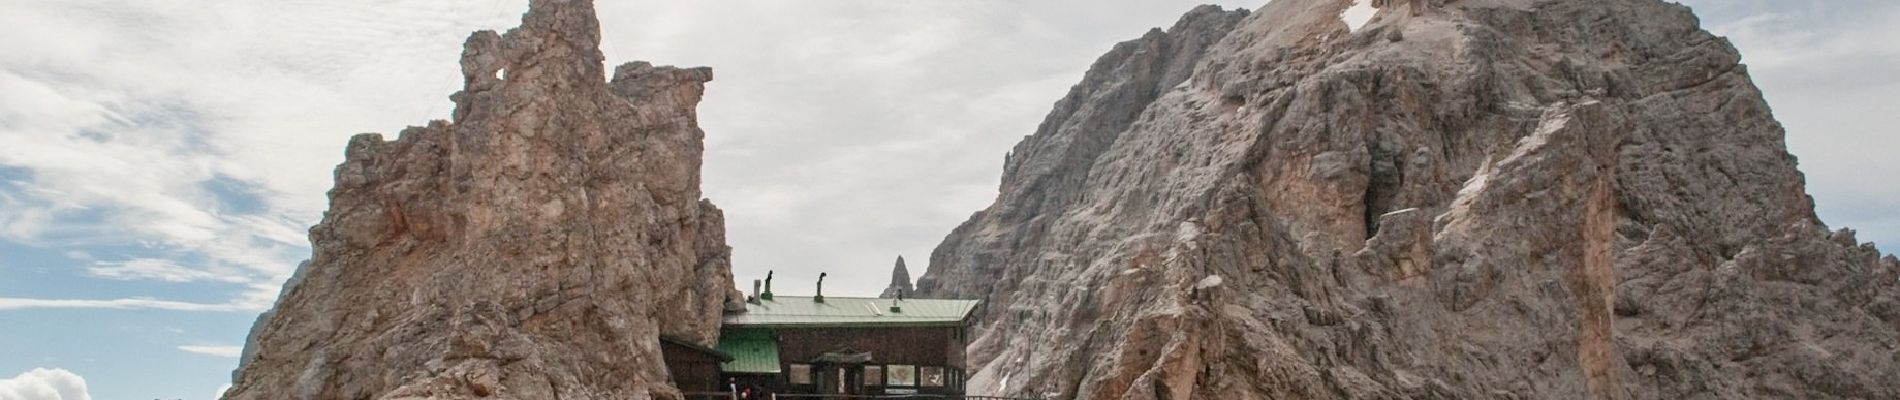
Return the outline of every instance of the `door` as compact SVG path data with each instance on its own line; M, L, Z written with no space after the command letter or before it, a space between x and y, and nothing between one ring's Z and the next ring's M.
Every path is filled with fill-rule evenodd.
M862 366L853 364L834 364L830 365L823 365L819 370L821 371L816 378L819 378L819 392L823 394L841 394L856 395L864 393L862 382Z

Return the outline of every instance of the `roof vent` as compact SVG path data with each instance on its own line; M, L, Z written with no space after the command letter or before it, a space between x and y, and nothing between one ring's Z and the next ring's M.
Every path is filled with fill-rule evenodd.
M814 296L814 302L819 303L825 303L824 297L822 294L822 289L823 281L827 274L822 272L821 273L817 282L817 290Z
M898 313L902 313L902 309L899 303L902 299L902 293L898 293L889 309L891 313L897 314Z
M774 272L769 270L768 271L768 275L764 282L764 292L758 297L763 301L769 301L773 300L772 285L771 287Z
M756 304L760 304L760 298L761 290L760 290L762 281L755 279L753 282L753 288L752 295L747 298L748 303Z

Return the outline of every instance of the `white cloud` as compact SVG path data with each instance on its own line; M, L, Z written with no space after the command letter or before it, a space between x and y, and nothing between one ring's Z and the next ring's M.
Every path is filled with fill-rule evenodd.
M257 311L268 308L268 302L262 308L249 299L222 304L210 304L172 301L149 298L127 298L102 300L68 299L0 298L0 311L28 309L107 309L140 310L203 311L229 312L244 311Z
M463 35L480 25L499 25L499 17L520 7L467 7L467 2L428 0L264 4L231 0L185 3L120 0L79 0L9 5L0 18L0 94L0 166L28 171L23 181L0 183L0 239L48 248L130 243L201 260L188 265L145 263L89 266L86 273L104 279L151 279L173 282L211 281L244 285L247 291L232 304L267 304L297 261L309 254L303 232L323 210L330 172L348 135L369 130L392 131L404 124L418 124L447 112L446 89L460 82L455 56ZM23 302L37 305L121 307L144 299L124 301L52 300ZM364 107L366 99L413 98ZM236 208L231 202L258 204Z
M272 281L252 281L241 284L245 288L237 296L222 303L204 303L173 301L146 297L136 297L109 299L54 299L32 298L10 298L0 297L0 311L32 309L98 309L183 311L206 312L261 312L269 309L275 302L281 283Z
M232 283L243 283L248 281L241 276L227 273L223 274L196 268L184 267L168 260L141 258L119 262L98 262L88 269L88 273L96 277L117 280L154 280L179 283L203 281L220 281Z
M0 400L91 400L85 378L63 369L36 368L9 379L0 379Z
M231 388L231 384L228 383L221 386L216 390L216 394L210 398L212 400L217 400L222 399L226 392Z
M239 357L242 351L242 346L192 345L177 346L178 349L188 352L207 355L230 358L234 358Z

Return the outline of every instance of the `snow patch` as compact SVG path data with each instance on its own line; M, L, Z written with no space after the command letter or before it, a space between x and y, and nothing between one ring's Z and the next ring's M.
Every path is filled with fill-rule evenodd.
M1220 286L1224 283L1224 279L1218 275L1209 275L1197 283L1194 287L1197 289L1204 290Z
M1390 212L1381 215L1382 218L1400 214L1418 211L1420 210L1417 208L1409 208Z
M1376 13L1376 9L1371 6L1371 0L1356 0L1353 5L1344 11L1340 16L1341 20L1346 23L1352 32L1357 32L1368 23L1371 21Z

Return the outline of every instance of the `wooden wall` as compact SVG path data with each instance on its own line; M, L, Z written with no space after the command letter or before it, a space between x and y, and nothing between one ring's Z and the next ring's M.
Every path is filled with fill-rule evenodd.
M775 328L779 341L780 359L789 362L803 362L820 356L826 352L848 347L860 351L870 352L873 359L872 364L900 364L942 366L964 369L964 341L961 327L936 327L932 328Z
M719 392L726 390L722 387L720 367L720 360L711 354L667 341L662 341L661 346L663 359L676 387L685 392Z
M902 393L955 395L962 394L963 380L967 378L964 353L966 339L963 327L887 328L774 328L778 339L782 371L790 372L792 363L805 363L828 352L847 348L870 353L872 360L865 366L875 366L885 370L879 375L888 376L887 366L894 364L909 365L918 368L917 374L921 377L923 367L945 367L945 387L898 386L868 385L861 394L873 395ZM789 384L787 375L779 375L780 389L794 393L816 393L818 386ZM832 376L817 376L820 372L814 369L814 379L836 379Z

